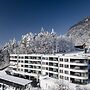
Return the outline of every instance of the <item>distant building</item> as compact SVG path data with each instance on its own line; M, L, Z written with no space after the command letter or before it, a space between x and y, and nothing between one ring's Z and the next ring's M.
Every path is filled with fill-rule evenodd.
M83 44L75 45L75 48L78 49L85 49L86 46L85 43Z

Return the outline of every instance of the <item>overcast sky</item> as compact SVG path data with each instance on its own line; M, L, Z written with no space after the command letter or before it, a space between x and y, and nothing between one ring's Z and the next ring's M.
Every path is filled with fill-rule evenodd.
M22 34L27 34L25 33L31 32L35 33L40 32L41 27L42 27L46 30L51 31L52 28L54 28L55 32L61 34L62 34L66 33L69 28L76 23L81 20L85 17L90 15L90 0L0 0L0 42L6 42L14 37L18 40L20 39Z

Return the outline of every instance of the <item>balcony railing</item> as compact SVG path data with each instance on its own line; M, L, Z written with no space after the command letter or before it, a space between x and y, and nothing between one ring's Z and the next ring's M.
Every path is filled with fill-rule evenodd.
M88 68L87 67L83 67L75 66L71 66L70 69L81 70L87 70Z
M76 80L78 81L73 80L69 81L72 83L85 85L86 84L89 82L86 80L82 82L80 81L82 80Z
M70 63L82 63L86 64L88 62L84 60L85 61L75 60L74 61L70 61Z
M84 77L88 77L88 74L84 74L76 73L72 73L69 75L75 76Z

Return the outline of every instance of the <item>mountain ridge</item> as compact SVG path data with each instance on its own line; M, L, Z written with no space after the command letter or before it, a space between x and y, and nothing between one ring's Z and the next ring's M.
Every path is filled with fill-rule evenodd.
M73 43L74 41L76 45L85 43L88 47L90 44L90 16L88 16L82 20L78 22L74 25L70 27L66 34L66 36L70 37L71 39L72 37Z

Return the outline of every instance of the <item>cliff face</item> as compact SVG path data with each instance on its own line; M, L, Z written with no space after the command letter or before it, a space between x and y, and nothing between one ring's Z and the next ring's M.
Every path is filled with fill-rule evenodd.
M88 17L87 17L84 19L80 21L76 24L71 27L66 34L66 36L71 37L69 38L73 38L72 39L75 43L75 45L85 44L84 43L88 46L90 45L90 16Z

